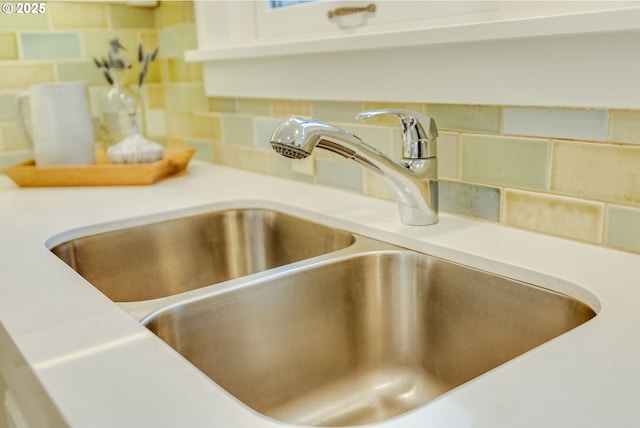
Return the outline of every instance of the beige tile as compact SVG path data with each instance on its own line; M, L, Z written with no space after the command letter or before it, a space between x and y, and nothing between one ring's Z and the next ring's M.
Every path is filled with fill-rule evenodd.
M545 190L547 186L547 172L548 140L483 135L463 134L461 138L462 162L462 179L466 181L530 189Z
M0 91L11 90L26 89L34 84L41 83L50 82L55 80L55 74L53 64L40 62L33 62L29 63L16 63L18 64L6 63L0 67Z
M236 113L236 103L234 98L212 97L208 97L208 110L212 112L223 113Z
M163 109L165 106L165 90L164 85L160 84L145 84L143 90L144 88L144 94L145 104L146 108L151 109Z
M450 132L440 132L437 141L438 173L438 177L453 178L459 178L459 134Z
M183 137L188 136L190 131L193 118L193 114L189 112L180 111L174 110L167 110L165 115L166 119L166 128L168 136L177 137Z
M551 181L551 190L560 193L605 201L640 205L640 147L625 146L602 144L554 141L553 146L553 155Z
M198 83L167 83L165 86L165 99L166 105L173 109L193 111L207 111L208 106L207 99L204 93L204 88L202 84Z
M386 181L378 175L364 169L363 176L362 191L365 195L387 200L394 201L396 200L394 195Z
M84 57L88 59L95 58L106 58L110 48L109 40L113 37L117 37L122 46L126 48L125 53L131 62L136 62L135 54L138 43L135 30L125 29L114 30L94 29L86 29L81 32L81 36L83 43L83 47Z
M155 15L152 8L138 7L132 7L122 4L108 4L111 26L113 28L155 28Z
M313 117L323 121L334 122L358 123L355 118L357 114L363 110L363 104L356 102L318 101L312 101Z
M158 7L157 22L158 27L161 28L172 26L185 23L190 23L194 22L194 18L193 1L162 1Z
M95 2L49 2L47 11L50 16L51 24L54 29L69 29L92 28L108 28L108 10L106 4Z
M278 117L295 116L299 116L310 117L312 114L312 102L305 100L287 100L279 99L272 101L272 111L273 115Z
M187 145L187 139L182 137L172 136L168 136L166 139L166 147L179 148L186 147Z
M192 132L188 136L196 138L214 140L221 140L222 132L221 120L219 116L196 112L192 122Z
M21 14L18 19L17 14L13 13L10 14L0 13L0 28L4 31L14 31L49 30L48 15L46 12L43 14ZM48 5L52 2L48 2L44 5Z
M273 169L272 165L273 161L272 151L230 144L218 143L214 143L213 150L213 161L217 163L266 174L272 174Z
M254 115L257 116L271 116L271 104L270 100L266 99L240 98L236 99L236 105L237 113Z
M24 135L18 128L17 124L14 122L4 122L0 128L1 133L2 131L2 137L4 150L8 151L24 149L29 149L31 146L30 142L26 139ZM29 127L29 123L27 121L26 126Z
M0 60L18 60L18 52L16 38L16 34L11 32L0 32Z
M158 34L157 30L142 30L138 32L138 40L143 46L146 51L152 52L155 48L159 46ZM160 53L157 54L160 55Z
M553 195L525 192L506 189L505 194L504 221L507 225L549 234L596 243L601 242L604 207L603 204Z

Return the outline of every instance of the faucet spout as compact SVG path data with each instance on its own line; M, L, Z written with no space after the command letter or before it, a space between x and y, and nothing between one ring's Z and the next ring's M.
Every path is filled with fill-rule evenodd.
M271 139L272 148L281 155L295 159L307 158L316 147L331 151L354 161L383 178L389 185L398 203L402 223L410 225L428 225L438 223L437 156L415 159L403 158L399 161L394 161L376 149L363 142L360 138L345 130L317 120L292 117L280 123L273 132Z

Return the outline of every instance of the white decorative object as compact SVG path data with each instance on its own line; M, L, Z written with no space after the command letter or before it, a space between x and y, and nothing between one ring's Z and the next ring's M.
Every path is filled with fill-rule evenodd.
M127 163L133 164L136 163L150 163L163 159L163 146L147 139L139 132L133 132L118 143L112 146L107 149L107 156L110 162L118 164Z
M38 166L66 165L84 165L96 163L93 126L90 115L86 82L63 82L38 84L31 87L28 92L20 93L16 98L16 113L18 126L25 137L33 146L35 160ZM32 136L28 134L23 111L23 104L29 98L30 106Z

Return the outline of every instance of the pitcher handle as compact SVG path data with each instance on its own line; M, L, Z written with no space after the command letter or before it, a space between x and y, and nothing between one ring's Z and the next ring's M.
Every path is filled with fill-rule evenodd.
M25 100L29 97L29 92L22 92L18 93L15 99L15 110L16 122L18 126L19 131L30 144L33 148L33 139L29 134L25 123L24 114L24 108L23 108Z

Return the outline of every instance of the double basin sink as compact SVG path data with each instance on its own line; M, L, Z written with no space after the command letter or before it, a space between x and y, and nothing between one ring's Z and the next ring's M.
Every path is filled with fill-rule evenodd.
M587 304L562 293L426 255L275 210L242 208L201 213L85 236L54 246L53 252L105 295L131 313L146 327L238 400L266 417L300 425L337 426L366 424L391 418L423 404L591 319L596 314Z

